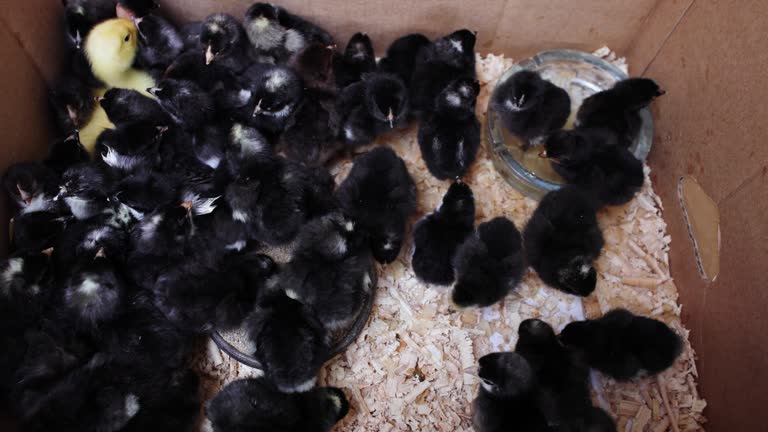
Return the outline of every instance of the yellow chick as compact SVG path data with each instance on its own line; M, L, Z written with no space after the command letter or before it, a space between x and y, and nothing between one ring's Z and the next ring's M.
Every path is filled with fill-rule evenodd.
M102 96L108 88L123 88L132 89L154 98L147 90L155 86L155 80L146 72L132 68L137 52L137 30L135 25L131 20L120 18L106 20L92 28L88 35L84 45L84 51L95 77L105 83L106 88L94 90L94 96ZM105 129L114 127L101 107L97 104L90 119L80 130L80 137L82 145L92 154L99 134Z

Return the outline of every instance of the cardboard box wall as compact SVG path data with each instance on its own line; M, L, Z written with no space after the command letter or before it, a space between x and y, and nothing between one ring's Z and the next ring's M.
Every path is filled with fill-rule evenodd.
M281 1L280 4L324 25L342 44L357 30L370 34L380 54L394 37L417 30L433 37L463 26L478 31L478 50L519 58L544 49L572 48L590 51L606 44L629 60L632 75L646 75L659 81L669 92L654 105L656 124L654 146L649 159L654 186L662 198L672 241L671 259L672 273L680 292L684 320L699 358L700 389L707 400L708 430L716 432L765 430L765 408L768 403L768 322L764 316L768 306L768 136L768 85L764 82L768 65L767 35L768 27L768 2L757 0L487 0L482 2L421 0L373 0L356 2L340 0ZM52 136L45 87L57 74L62 17L60 0L0 0L0 169L4 170L10 163L42 157ZM722 237L720 274L714 282L705 282L699 274L677 196L678 179L685 175L693 176L719 207ZM164 13L178 20L199 19L214 11L226 11L239 17L252 2L248 0L160 0ZM0 199L0 226L7 226L8 212L4 194ZM0 230L0 250L5 251L7 229Z

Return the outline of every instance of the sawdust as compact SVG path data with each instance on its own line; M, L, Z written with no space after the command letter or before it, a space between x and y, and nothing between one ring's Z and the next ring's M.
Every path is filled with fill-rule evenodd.
M599 279L595 294L584 300L546 287L530 269L517 290L501 303L488 308L455 310L450 302L450 288L425 285L416 279L411 269L412 243L406 243L399 259L387 266L379 266L378 292L371 319L356 342L322 369L319 384L344 388L353 409L335 430L340 431L471 431L471 402L477 393L476 360L489 352L514 349L518 324L526 318L541 318L559 330L572 320L597 317L618 306L667 322L687 339L683 354L673 367L658 377L620 384L593 371L594 402L614 415L620 431L684 431L703 430L704 418L701 413L706 404L697 394L694 355L681 322L676 288L669 274L668 252L670 239L661 215L661 201L653 191L646 166L646 182L638 197L626 205L601 211L598 218L606 236L606 248L597 263ZM510 187L494 169L484 147L464 180L473 188L477 206L476 224L500 215L508 217L521 229L538 204ZM376 144L390 145L407 163L418 189L419 210L412 222L436 208L450 184L432 178L420 157L415 127L380 137ZM211 344L196 361L197 369L205 376L209 397L227 382L259 373L230 359ZM483 88L476 104L481 122L494 83L513 60L491 55L478 59L478 78ZM345 177L353 162L346 160L331 169L338 183ZM597 53L625 68L627 63L608 50Z

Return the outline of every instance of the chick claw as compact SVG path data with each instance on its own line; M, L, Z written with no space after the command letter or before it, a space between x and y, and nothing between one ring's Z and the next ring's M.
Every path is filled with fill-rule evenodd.
M389 108L387 119L389 122L390 128L393 129L393 122L394 118L393 113L391 108Z

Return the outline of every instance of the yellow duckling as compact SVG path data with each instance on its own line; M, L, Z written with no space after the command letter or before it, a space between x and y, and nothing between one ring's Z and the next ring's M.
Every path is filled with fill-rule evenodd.
M94 90L94 97L102 96L108 88L124 88L136 90L150 97L155 97L148 93L147 89L155 87L155 82L151 76L145 72L132 67L138 49L137 40L137 30L135 25L131 20L120 18L106 20L92 28L87 37L84 46L84 51L95 77L105 83L106 88ZM80 131L81 144L92 154L98 135L105 129L114 127L101 107L97 104L91 117Z

